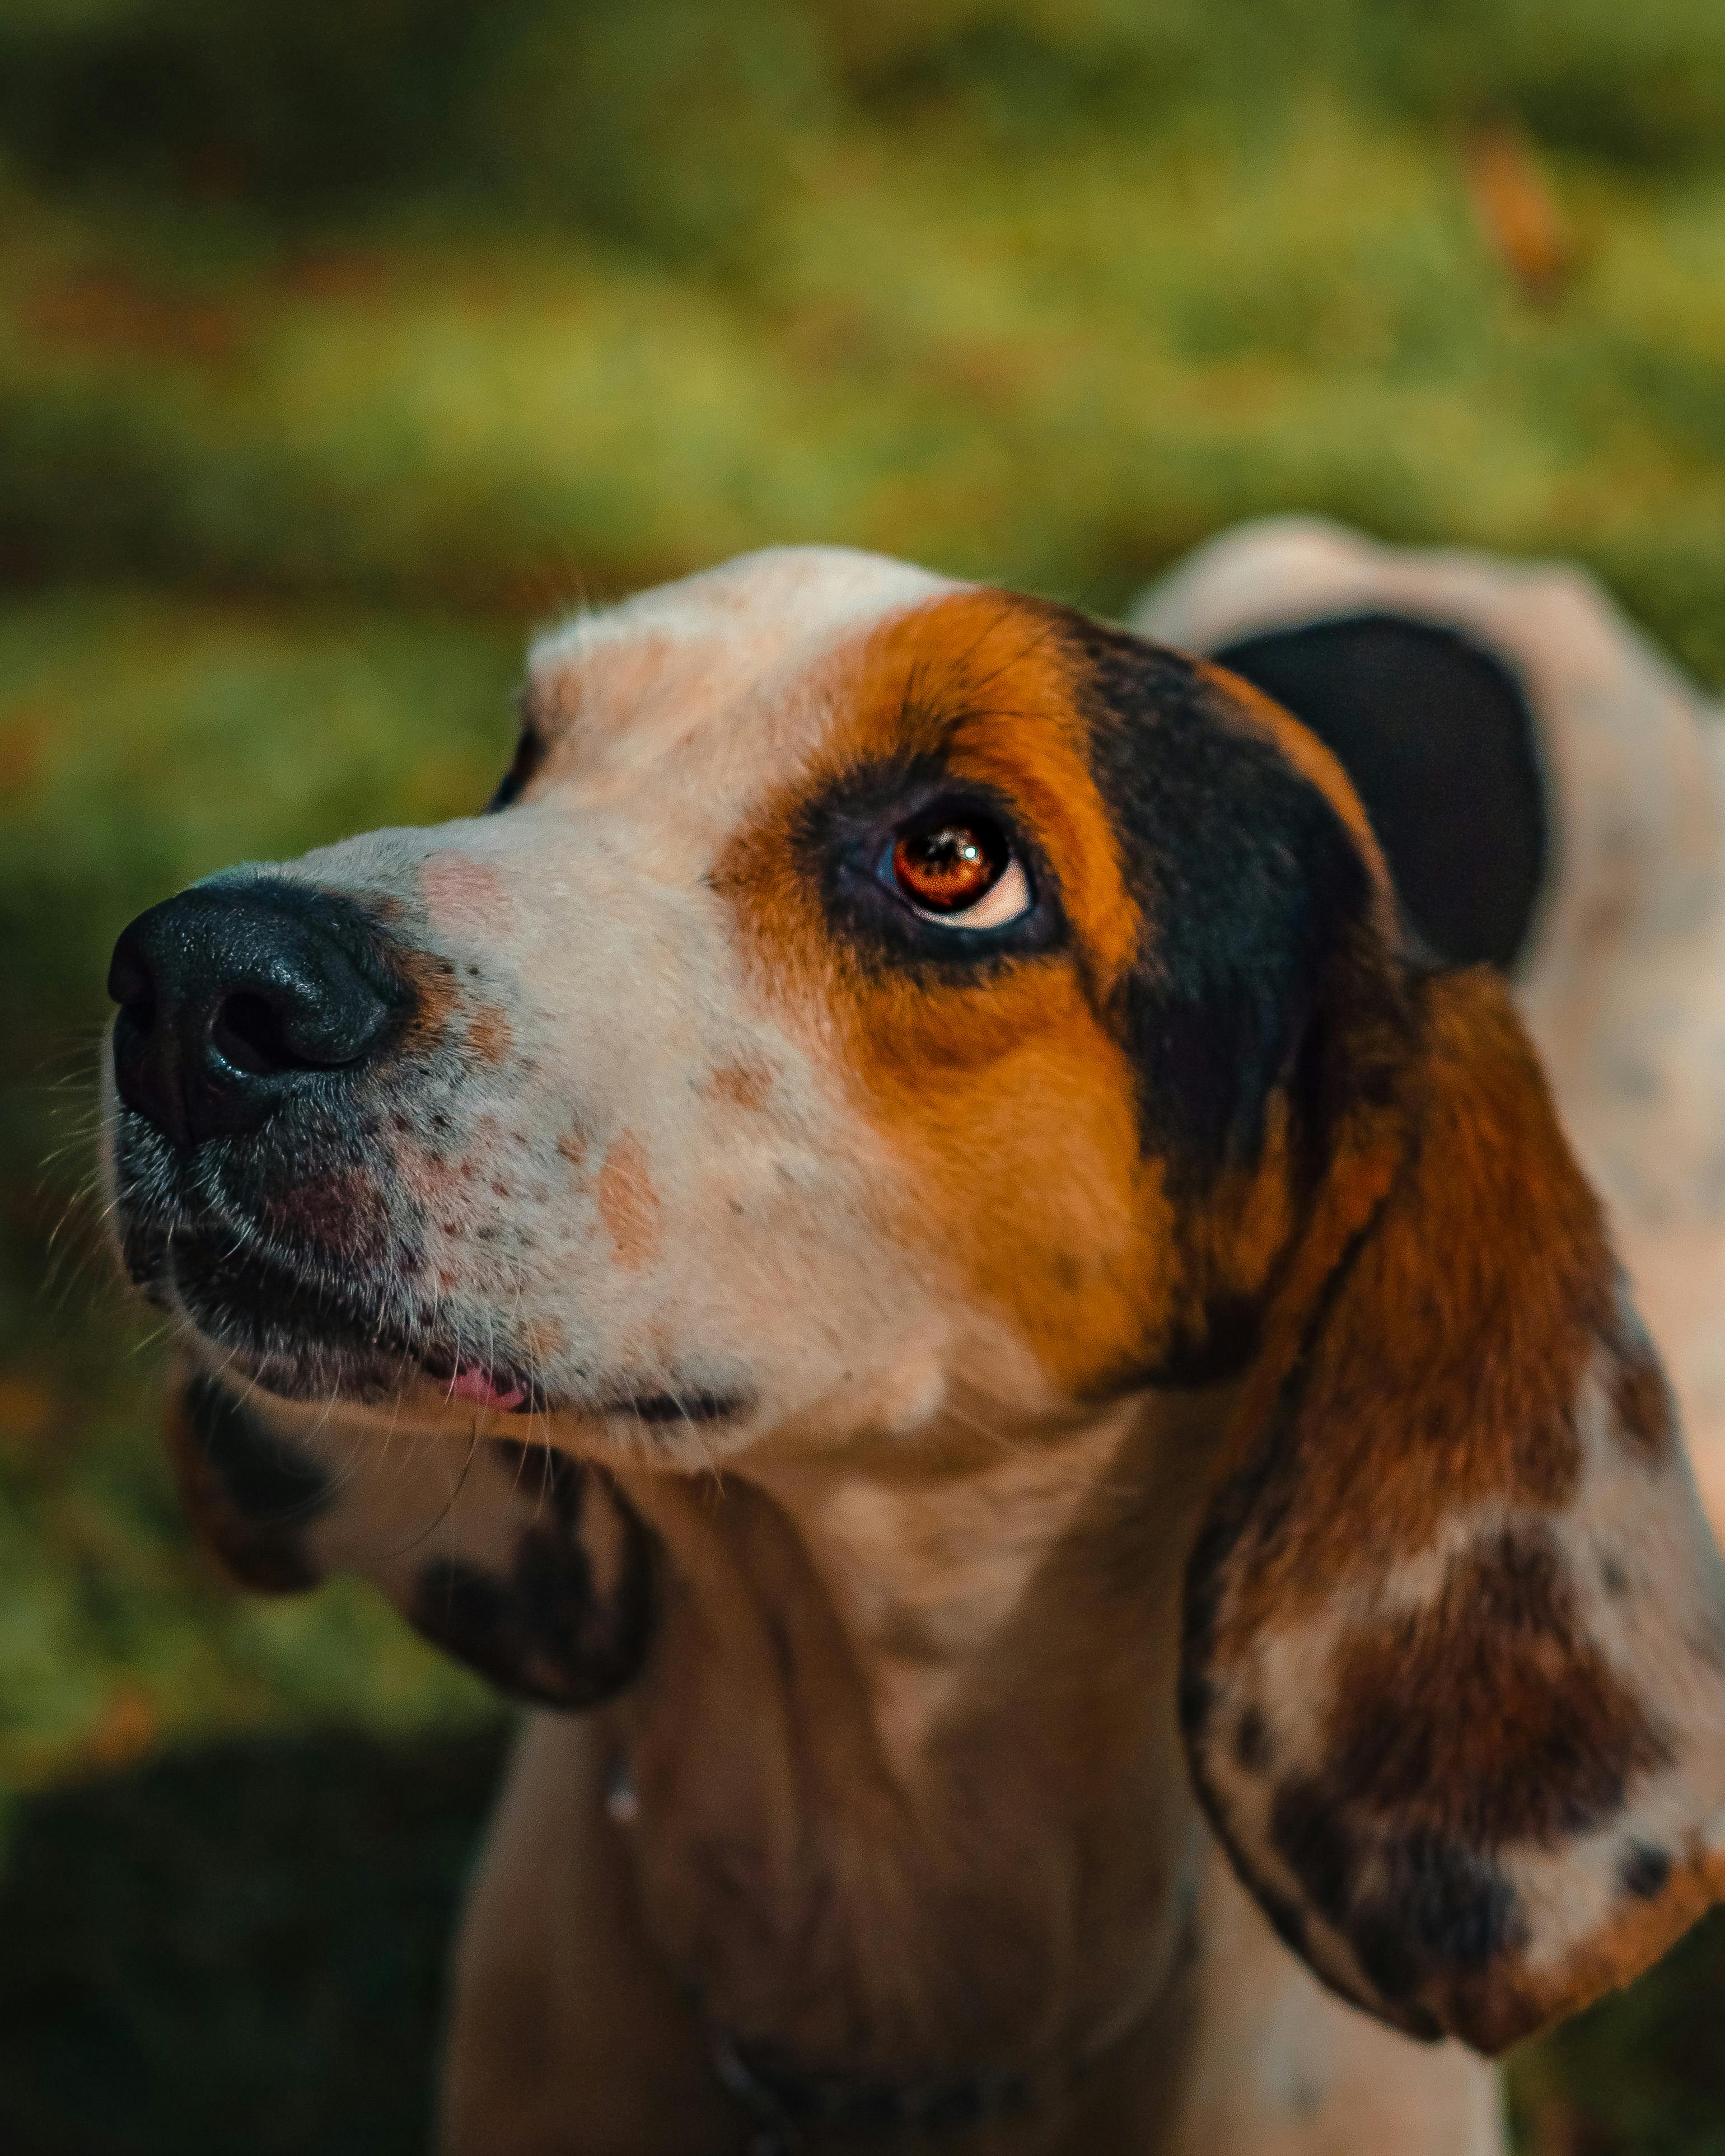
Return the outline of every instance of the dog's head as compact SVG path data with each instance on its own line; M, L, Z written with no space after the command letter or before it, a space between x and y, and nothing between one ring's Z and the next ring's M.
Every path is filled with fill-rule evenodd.
M280 868L230 871L142 916L116 950L111 1165L129 1267L224 1365L273 1394L507 1440L526 1425L588 1460L696 1467L762 1450L915 1447L956 1414L1026 1439L1151 1388L1214 1389L1214 1494L1191 1558L1182 1711L1199 1792L1238 1865L1285 1933L1332 1984L1402 2027L1497 2046L1639 1967L1712 1897L1725 1834L1725 1605L1660 1375L1501 988L1409 961L1384 866L1347 778L1314 737L1235 678L1062 609L845 552L757 556L572 624L532 652L517 757L487 815L429 830L376 832Z

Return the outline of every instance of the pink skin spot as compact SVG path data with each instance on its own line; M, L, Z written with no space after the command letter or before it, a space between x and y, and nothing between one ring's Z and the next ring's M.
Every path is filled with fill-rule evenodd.
M598 1180L597 1195L599 1209L614 1242L618 1264L634 1270L651 1260L659 1249L660 1203L649 1177L644 1147L634 1135L628 1132L609 1148Z
M465 1175L462 1166L431 1155L412 1145L402 1145L397 1148L396 1166L403 1184L413 1196L431 1207L459 1201L465 1194L462 1184L471 1178Z
M420 897L433 926L439 928L503 930L507 927L512 910L503 881L493 869L452 850L432 854L419 871Z
M264 1210L272 1225L351 1262L386 1262L390 1249L389 1220L383 1198L371 1178L359 1173L342 1172L301 1182L288 1195L266 1201Z

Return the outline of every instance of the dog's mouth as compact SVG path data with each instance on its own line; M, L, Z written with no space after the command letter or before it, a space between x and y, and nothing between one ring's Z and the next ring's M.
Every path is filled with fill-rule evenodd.
M619 1418L640 1426L700 1425L734 1419L752 1405L744 1394L692 1386L663 1391L614 1388L577 1399L555 1394L526 1358L478 1350L456 1320L434 1309L392 1319L383 1294L306 1278L295 1267L257 1250L213 1254L207 1241L188 1232L171 1238L165 1298L210 1344L244 1368L253 1383L280 1397L302 1402L337 1396L361 1404L420 1400L514 1416L564 1411L593 1419Z
M425 1270L413 1220L391 1198L362 1146L309 1130L279 1159L259 1152L209 1147L193 1163L176 1158L141 1118L121 1111L116 1122L110 1160L120 1253L133 1283L254 1384L285 1399L400 1402L413 1394L499 1413L527 1413L548 1404L538 1374L491 1320L425 1291ZM334 1154L335 1172L319 1164Z
M282 1398L301 1400L340 1396L357 1402L396 1401L415 1392L498 1413L526 1414L548 1406L542 1386L524 1358L478 1348L454 1313L423 1305L397 1276L371 1279L358 1270L339 1276L287 1253L187 1226L163 1237L154 1289L211 1346L243 1368L253 1382Z
M301 1178L295 1219L341 1226L344 1242L331 1248L318 1235L285 1235L270 1223L270 1198L237 1188L232 1164L213 1160L193 1173L171 1164L150 1136L122 1125L113 1157L116 1223L125 1265L134 1283L249 1382L283 1399L521 1415L558 1413L653 1430L730 1422L752 1409L752 1394L692 1377L648 1384L611 1382L581 1369L562 1368L555 1384L483 1303L468 1306L426 1291L426 1270L411 1220L397 1220L380 1190L345 1209L304 1202L305 1147L297 1156Z
M134 1280L253 1383L280 1398L304 1403L341 1398L360 1405L412 1401L512 1415L569 1412L647 1427L704 1425L736 1419L751 1408L745 1394L694 1384L662 1390L613 1386L578 1399L555 1394L528 1358L488 1341L482 1350L455 1313L421 1305L395 1277L368 1282L356 1269L338 1277L223 1221L126 1232L126 1256Z

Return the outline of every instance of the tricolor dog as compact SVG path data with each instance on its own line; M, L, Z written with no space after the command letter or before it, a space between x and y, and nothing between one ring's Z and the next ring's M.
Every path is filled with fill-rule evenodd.
M1502 977L1523 870L1462 854L1405 904L1317 706L1301 723L1246 676L1063 608L844 551L762 553L572 622L531 651L519 752L489 814L227 872L142 915L116 947L109 1160L127 1265L184 1334L173 1442L199 1529L239 1581L280 1591L341 1568L371 1573L424 1632L531 1705L464 1928L444 2086L444 2146L462 2156L704 2156L706 2151L1486 2153L1502 2145L1489 2055L1637 1972L1725 1891L1725 1579L1692 1486L1671 1390ZM1428 675L1471 711L1460 644Z

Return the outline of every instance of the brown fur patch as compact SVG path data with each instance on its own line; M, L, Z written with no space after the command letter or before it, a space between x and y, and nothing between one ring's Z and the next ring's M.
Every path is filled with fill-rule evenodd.
M1597 1205L1564 1143L1538 1070L1497 982L1481 973L1430 977L1418 987L1419 1042L1389 1101L1353 1121L1325 1183L1229 1448L1242 1463L1219 1490L1189 1569L1183 1708L1195 1776L1219 1828L1281 1929L1343 1992L1414 2034L1455 2033L1488 2050L1528 2033L1553 2007L1585 2005L1592 1988L1559 1992L1537 1974L1553 1922L1549 1875L1573 1854L1584 1873L1613 1866L1620 1894L1656 1907L1671 1889L1635 1814L1645 1798L1655 1824L1689 1756L1681 1722L1634 1689L1589 1630L1607 1584L1576 1511L1588 1504L1579 1427L1606 1354L1617 1357L1615 1409L1651 1420L1661 1381L1650 1351L1640 1358ZM1238 1762L1241 1718L1256 1710L1296 1759L1264 1808ZM1512 1520L1445 1553L1443 1539L1467 1514ZM1630 1912L1637 1939L1675 1936ZM1615 1822L1629 1856L1599 1847Z
M1551 1846L1604 1822L1621 1808L1632 1777L1669 1763L1645 1714L1586 1635L1583 1614L1560 1553L1548 1531L1507 1530L1451 1559L1438 1596L1396 1621L1344 1639L1337 1650L1334 1698L1324 1743L1329 1775L1344 1806L1441 1830L1476 1849L1492 1850L1517 1840Z
M752 1113L763 1109L771 1096L773 1083L773 1074L765 1064L754 1060L723 1065L712 1070L704 1087L711 1096Z
M634 1133L626 1133L610 1146L598 1178L597 1197L600 1212L613 1240L618 1264L632 1270L645 1265L657 1255L660 1242L660 1203L651 1182L645 1149Z
M468 1050L479 1061L493 1066L502 1062L512 1043L512 1033L505 1011L498 1005L488 1004L479 1007L470 1021L466 1039Z
M446 958L428 950L403 943L392 946L393 963L413 988L413 1004L401 1045L409 1054L423 1053L439 1044L458 1004L459 995L453 964Z
M1276 1352L1257 1368L1236 1430L1282 1421L1253 1534L1262 1536L1216 1641L1225 1661L1266 1623L1286 1620L1323 1602L1359 1560L1360 1494L1369 1491L1373 1548L1378 1558L1424 1548L1453 1510L1497 1497L1554 1510L1574 1493L1581 1461L1573 1417L1594 1341L1609 1318L1610 1265L1597 1204L1568 1155L1542 1075L1497 981L1481 973L1434 978L1424 994L1424 1047L1394 1108L1361 1117L1358 1152L1337 1152L1303 1258L1282 1301ZM1313 1307L1353 1236L1363 1235L1307 1356ZM1489 1336L1497 1347L1482 1359L1477 1343Z
M1666 1459L1676 1432L1676 1412L1670 1386L1656 1354L1644 1337L1620 1337L1615 1345L1609 1390L1615 1424L1625 1442L1651 1466Z

